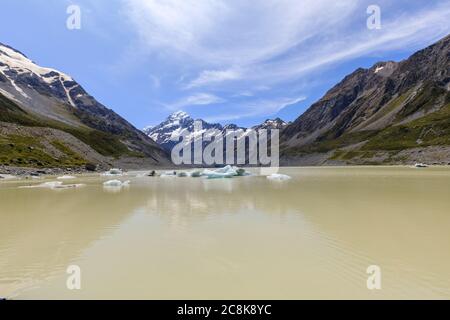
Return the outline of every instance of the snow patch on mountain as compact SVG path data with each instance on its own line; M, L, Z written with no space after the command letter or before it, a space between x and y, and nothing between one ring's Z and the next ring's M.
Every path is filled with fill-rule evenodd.
M9 66L10 68L16 70L20 74L31 72L43 78L43 80L49 83L53 82L55 76L59 76L65 81L74 81L71 77L58 71L54 69L49 68L41 67L36 64L21 53L7 46L0 43L0 62L1 62Z
M41 86L47 86L52 89L57 90L59 88L63 90L63 94L67 103L74 107L76 107L70 93L77 85L69 85L76 83L71 77L54 69L39 66L20 52L6 45L0 43L0 73L9 80L11 87L15 89L19 94L26 98L29 98L24 89L34 85L40 85L35 82L41 82ZM20 87L19 83L26 85L24 86Z

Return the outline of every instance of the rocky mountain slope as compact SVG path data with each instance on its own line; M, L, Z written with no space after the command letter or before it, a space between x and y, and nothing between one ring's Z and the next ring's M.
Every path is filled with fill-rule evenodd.
M433 45L416 53L406 60L399 62L379 62L369 69L359 69L346 77L282 132L282 163L315 165L322 164L401 164L419 161L446 163L450 161L450 35Z
M0 165L13 166L53 167L78 166L90 162L106 166L119 165L125 166L158 165L166 165L170 163L167 153L148 137L114 112L101 104L91 96L71 77L56 70L39 66L20 52L6 45L0 44Z

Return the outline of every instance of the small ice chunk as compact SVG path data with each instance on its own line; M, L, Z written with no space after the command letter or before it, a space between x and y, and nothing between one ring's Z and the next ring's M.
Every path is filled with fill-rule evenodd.
M237 175L237 173L236 171L232 166L228 165L223 168L217 169L213 171L217 173L228 174L233 174Z
M209 170L207 169L203 171L202 175L208 177L206 178L210 179L231 178L237 176L244 176L249 174L245 171L245 169L234 167L228 165L223 168L218 169L214 170Z
M272 181L286 181L291 179L291 177L287 175L281 174L272 174L268 176L267 175L267 180L268 179Z
M76 184L64 185L63 182L59 181L52 181L50 182L45 182L41 184L33 186L29 186L19 187L20 188L40 188L57 189L63 189L76 188L84 186L83 184Z
M68 185L59 185L52 188L53 189L67 189L76 188L84 186L84 184L72 184Z
M64 183L63 182L57 181L54 181L50 182L46 182L39 185L36 187L49 188L55 188L60 186Z
M177 176L176 172L174 171L168 171L162 174L161 175L160 177L163 178L173 178Z
M131 181L127 181L123 182L119 180L111 180L104 182L103 186L104 185L106 187L124 187L129 186L130 182Z
M101 175L106 176L122 176L124 174L122 170L120 169L113 168L106 172Z
M237 175L238 174L234 171L225 172L221 172L209 170L204 170L202 174L202 175L207 177L209 179L216 179L227 178L231 178Z
M188 177L188 174L185 172L179 172L177 176L180 177Z
M67 175L63 175L65 176L61 176L56 179L60 180L67 180L76 179L76 177Z

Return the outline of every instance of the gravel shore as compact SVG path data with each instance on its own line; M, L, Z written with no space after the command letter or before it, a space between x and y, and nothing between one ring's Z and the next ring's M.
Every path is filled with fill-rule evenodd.
M81 174L85 173L92 172L87 170L83 167L75 168L45 168L41 169L33 168L11 167L7 166L0 166L0 179L2 179L2 175L5 176L17 176L15 177L33 176L59 175Z

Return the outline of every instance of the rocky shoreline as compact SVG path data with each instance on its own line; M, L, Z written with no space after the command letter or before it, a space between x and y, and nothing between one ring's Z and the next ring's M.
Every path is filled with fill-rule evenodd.
M52 176L76 175L102 173L111 169L111 167L106 167L102 166L92 167L85 166L81 167L67 168L38 168L18 167L4 166L0 165L0 181L8 178L10 179L15 177L20 178L27 178ZM142 170L150 171L155 170L171 170L176 168L172 167L156 167L148 169L147 167L138 169L136 168L137 171ZM126 173L127 169L121 169Z
M0 166L0 179L2 179L2 175L6 176L27 177L25 176L36 177L42 176L61 175L69 175L89 173L95 172L97 170L88 170L84 167L70 168L28 168L20 167Z

